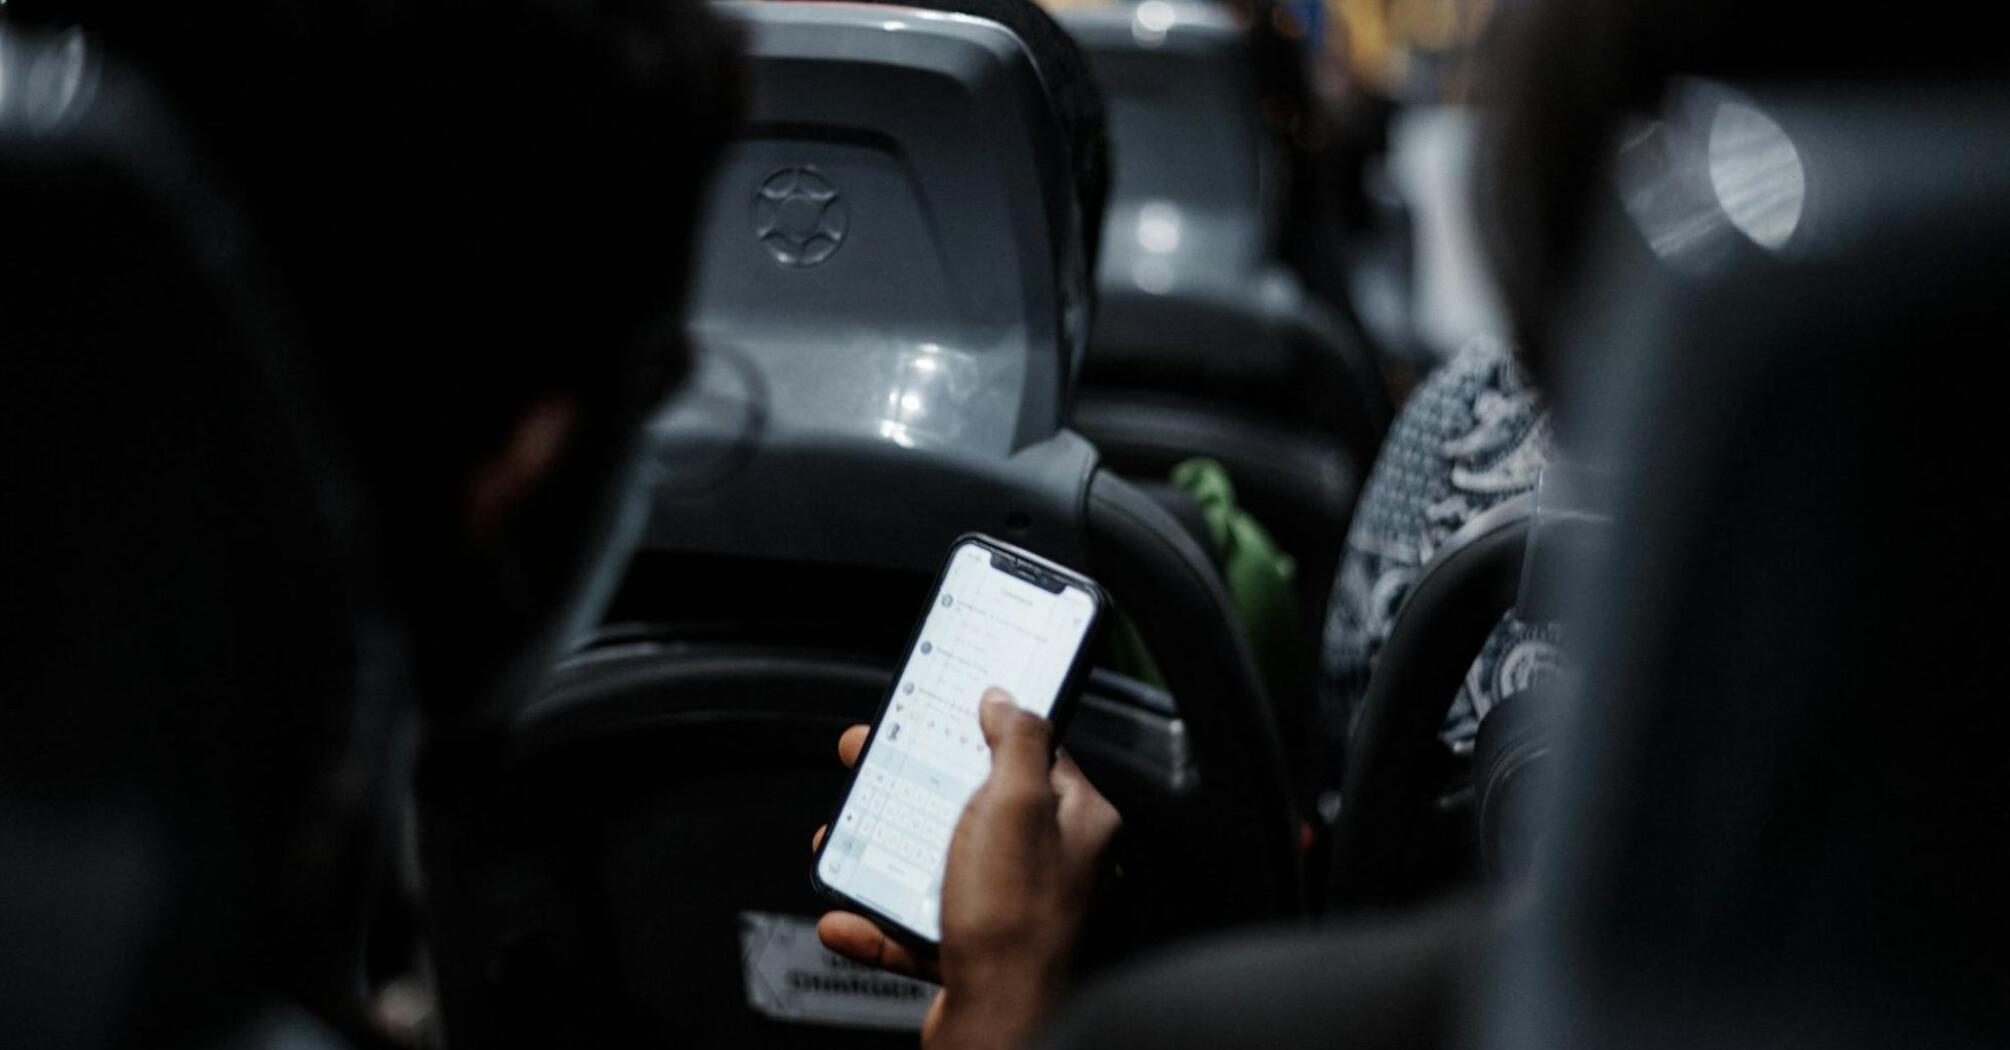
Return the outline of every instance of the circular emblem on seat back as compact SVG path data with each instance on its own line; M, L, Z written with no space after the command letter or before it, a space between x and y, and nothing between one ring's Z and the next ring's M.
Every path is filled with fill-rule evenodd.
M753 213L755 236L777 261L789 267L811 267L828 260L844 242L848 228L848 207L835 186L824 176L811 167L789 167L775 171L763 181L754 198Z

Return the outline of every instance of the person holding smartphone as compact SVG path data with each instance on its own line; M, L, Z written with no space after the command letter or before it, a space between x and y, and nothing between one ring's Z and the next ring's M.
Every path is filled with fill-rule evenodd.
M911 949L862 916L844 911L829 912L819 921L818 934L828 948L857 962L942 984L923 1024L923 1047L985 1050L1026 1045L1068 990L1073 953L1092 897L1105 872L1105 855L1122 822L1118 812L1065 754L1055 754L1051 722L1024 710L1003 690L990 689L979 704L979 721L991 755L991 772L963 812L952 837L942 891L940 952L932 959ZM840 735L838 753L847 768L857 765L870 728L856 724ZM820 845L827 829L818 829L815 842Z

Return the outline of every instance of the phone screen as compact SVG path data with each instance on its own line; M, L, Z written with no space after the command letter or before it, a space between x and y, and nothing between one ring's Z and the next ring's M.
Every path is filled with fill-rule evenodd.
M1024 709L1049 718L1096 615L1096 599L1087 589L1060 579L1054 591L995 566L990 548L967 541L954 549L935 595L819 861L818 876L828 886L935 942L939 938L939 902L949 840L965 805L989 773L990 756L978 723L978 702L989 687L1005 688Z

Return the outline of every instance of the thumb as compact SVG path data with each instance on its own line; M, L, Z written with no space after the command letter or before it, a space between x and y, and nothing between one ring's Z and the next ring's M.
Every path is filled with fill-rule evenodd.
M986 691L980 703L980 721L986 741L992 752L992 780L1003 783L1014 783L1035 779L1044 783L1047 776L1051 751L1051 726L1047 721L1018 707L1010 695L1001 689L993 688Z

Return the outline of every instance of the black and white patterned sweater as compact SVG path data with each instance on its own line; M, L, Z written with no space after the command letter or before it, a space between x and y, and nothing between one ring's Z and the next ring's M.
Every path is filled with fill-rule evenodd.
M1468 521L1509 498L1532 490L1551 453L1547 410L1506 344L1491 339L1473 342L1430 375L1411 396L1392 427L1363 494L1344 549L1324 631L1322 717L1329 741L1343 748L1378 653L1388 637L1395 613L1421 570L1442 543ZM1449 706L1441 738L1456 750L1468 749L1486 712L1555 667L1559 657L1555 627L1522 623L1509 615L1491 633Z

